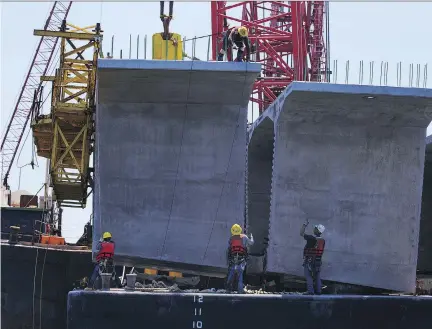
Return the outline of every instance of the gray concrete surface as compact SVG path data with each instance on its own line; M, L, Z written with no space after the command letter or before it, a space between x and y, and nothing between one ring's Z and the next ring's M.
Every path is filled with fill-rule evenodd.
M95 169L96 180L94 203L94 230L97 240L102 231L111 231L116 242L116 263L124 265L175 262L185 270L196 266L226 268L225 254L231 225L237 222L244 223L247 106L253 83L260 69L260 64L240 63L127 60L111 60L99 60L97 83L96 138Z
M420 227L419 248L417 270L422 273L432 273L432 135L426 138L426 153L424 177L423 186L422 201L421 218Z
M269 226L268 219L270 215L271 184L272 178L273 151L274 139L274 127L273 123L270 119L266 118L255 130L248 148L248 175L247 184L248 188L247 203L247 226L248 232L253 233L254 237L255 243L250 249L250 253L254 255L263 255L267 248L266 238L268 238L269 230Z
M402 88L306 83L296 82L291 85L259 119L249 130L249 152L253 152L256 143L269 146L261 148L267 164L263 166L259 160L257 165L268 168L271 161L268 155L273 150L273 163L270 216L262 218L258 226L269 225L269 246L267 252L267 271L295 275L303 275L302 252L305 242L299 235L300 227L307 218L311 224L306 233L312 233L313 224L323 223L326 227L325 237L327 241L322 274L324 279L400 291L413 291L415 286L415 274L417 262L421 199L424 167L426 126L431 122L432 102L432 90L413 88ZM248 209L248 225L253 227L257 221ZM258 188L252 185L253 190L269 191L265 184ZM256 132L268 139L254 141ZM270 141L273 128L275 132L274 149ZM274 128L268 124L268 120L274 121ZM254 166L249 157L249 168Z

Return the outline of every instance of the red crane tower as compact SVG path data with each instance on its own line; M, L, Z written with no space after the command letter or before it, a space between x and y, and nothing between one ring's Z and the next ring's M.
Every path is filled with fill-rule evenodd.
M326 49L328 42L324 37L324 22L326 26L325 30L328 34L328 20L323 19L328 10L328 4L323 1L247 1L234 3L223 1L211 2L212 45L212 56L214 61L222 45L222 33L228 29L240 25L248 27L252 51L251 57L254 61L262 63L262 71L260 76L254 84L250 100L258 105L259 113L263 112L292 81L329 81L329 71L328 67L329 59ZM232 54L228 53L228 60L232 60ZM240 19L238 13L241 9L242 15Z
M1 174L2 184L8 189L7 180L22 138L31 114L33 103L35 96L41 89L42 85L41 76L46 75L56 48L58 38L43 36L40 40L28 72L16 103L12 116L8 125L1 144L1 153L2 157L1 164ZM49 30L58 31L63 21L67 18L72 2L61 2L55 1L44 26L44 30Z

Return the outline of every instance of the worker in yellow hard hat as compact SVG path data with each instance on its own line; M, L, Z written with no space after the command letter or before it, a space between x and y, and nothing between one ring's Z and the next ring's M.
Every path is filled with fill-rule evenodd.
M246 60L249 61L250 59L250 43L248 35L248 31L247 27L243 26L237 26L223 33L223 44L218 56L218 61L222 61L227 50L228 49L232 49L234 44L238 49L237 54L236 61L240 62L243 61L244 53L245 48L246 50Z
M115 249L115 243L112 239L112 234L109 232L104 232L98 243L96 247L97 254L96 255L96 264L89 282L88 288L93 288L94 283L99 275L100 271L101 264L102 262L107 263L113 268L113 260Z
M227 290L230 291L234 282L235 274L237 274L238 282L238 292L243 294L243 273L247 263L248 249L249 246L253 245L254 242L252 233L249 238L244 234L242 234L242 227L238 224L234 224L231 228L231 235L229 242L227 254L229 270L228 269L227 284Z

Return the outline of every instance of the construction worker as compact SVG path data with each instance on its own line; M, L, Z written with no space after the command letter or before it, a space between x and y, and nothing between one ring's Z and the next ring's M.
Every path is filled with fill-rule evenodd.
M322 256L324 251L325 245L325 240L321 236L326 228L322 224L315 225L314 230L314 235L305 234L305 230L309 223L308 219L302 226L300 231L300 235L306 240L306 244L304 248L303 258L304 258L303 264L307 285L307 290L306 294L316 294L320 295L322 286L321 281L321 272ZM315 282L315 290L314 287L314 280Z
M88 287L91 288L93 287L95 281L99 275L100 266L101 262L106 260L110 266L114 265L112 263L114 255L115 249L115 244L113 240L112 241L112 236L110 232L104 232L96 247L97 252L96 259L96 264L93 271Z
M248 29L243 26L239 26L231 29L223 33L223 44L218 56L218 61L222 61L225 53L229 47L231 50L234 44L238 48L236 60L235 61L239 62L243 61L243 54L246 47L246 60L249 61L250 59L250 44L248 36Z
M231 229L232 236L230 237L229 242L227 253L228 265L229 267L227 281L227 290L231 290L234 279L236 273L238 278L238 292L243 294L243 273L247 263L248 247L249 246L253 245L254 242L252 233L249 238L244 234L242 234L242 229L239 224L234 224Z

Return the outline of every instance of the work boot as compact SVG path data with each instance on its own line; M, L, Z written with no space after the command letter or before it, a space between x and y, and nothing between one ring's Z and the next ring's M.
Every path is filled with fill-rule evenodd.
M314 293L310 292L303 292L302 295L314 295Z
M219 61L223 61L224 54L223 56L223 54L219 54L217 60Z

